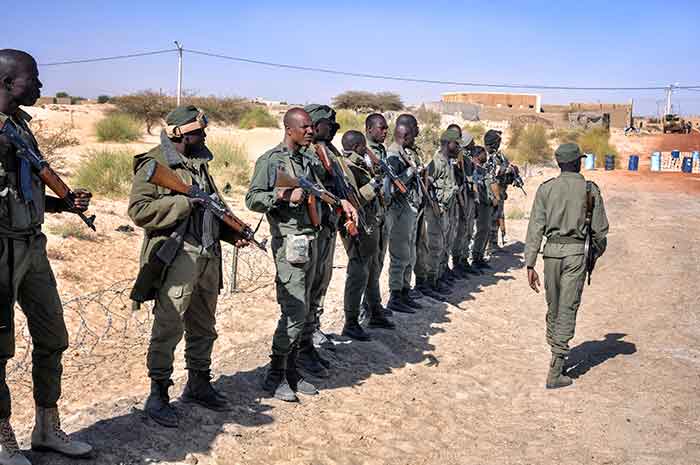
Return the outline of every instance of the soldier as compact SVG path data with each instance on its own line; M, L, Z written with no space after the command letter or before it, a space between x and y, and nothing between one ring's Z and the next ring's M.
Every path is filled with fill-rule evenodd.
M476 208L476 228L472 248L472 265L477 269L490 268L484 257L491 226L491 216L494 209L495 198L491 186L492 181L486 166L487 160L486 150L481 146L476 146L473 153L474 167L474 171L473 178L477 194L475 198Z
M397 124L394 134L395 141L387 151L387 162L392 168L409 190L408 195L409 200L396 196L391 199L387 214L390 262L389 273L389 280L390 298L386 307L395 312L412 313L423 307L409 295L412 275L416 260L416 239L418 212L418 207L422 202L422 192L418 184L420 174L413 154L409 150L414 146L416 129L408 124Z
M476 209L475 202L476 194L473 181L474 164L472 158L475 145L473 137L466 132L462 137L461 144L461 151L456 168L456 179L461 190L459 194L462 201L460 208L456 237L452 250L453 263L455 264L455 270L464 278L477 273L471 266L469 260L469 249L474 233L475 213Z
M498 231L501 230L501 241L504 246L507 242L504 208L504 203L507 198L507 187L506 174L511 168L509 160L500 149L502 132L493 129L486 132L484 136L485 147L488 153L488 168L491 173L491 177L494 182L492 186L497 203L492 214L491 223L491 228L489 238L489 250L494 251L499 249L498 238Z
M298 401L295 392L311 395L318 393L315 386L302 378L297 371L297 360L302 333L314 319L311 308L312 290L319 272L319 234L322 226L313 225L312 216L321 215L320 204L308 202L304 191L299 188L292 189L275 187L276 173L278 168L295 177L303 176L314 182L319 182L318 174L322 168L318 166L319 162L307 149L313 139L313 126L310 116L301 108L293 108L286 113L283 120L285 132L284 140L277 146L264 154L257 160L250 187L246 197L246 206L253 211L265 213L270 226L272 248L276 269L276 292L281 311L280 318L272 342L271 364L262 387L277 398L286 401ZM342 200L343 209L346 214L356 219L355 212L346 200Z
M128 214L135 224L144 229L144 241L141 254L141 268L131 297L138 303L155 299L153 327L147 357L147 363L151 385L151 391L145 405L146 414L161 426L178 427L178 417L171 405L168 390L172 383L174 352L184 333L185 343L185 356L188 378L181 400L217 411L225 411L231 408L225 396L215 390L211 384L211 355L217 335L215 327L215 314L219 291L222 287L221 239L241 247L248 243L209 212L202 208L202 201L178 194L149 182L150 173L155 162L173 170L185 183L196 185L214 199L223 200L209 172L208 164L214 157L205 144L207 121L205 115L193 105L176 107L166 118L167 127L161 132L161 144L150 151L134 157L134 176L129 202ZM170 249L177 251L170 260L163 260L158 253Z
M360 302L364 292L370 311L369 328L395 329L395 325L385 317L382 306L379 281L381 269L377 264L384 220L384 207L381 192L383 185L383 178L380 173L375 173L373 164L365 157L367 152L366 138L360 132L350 130L343 135L342 140L344 161L352 175L350 179L360 195L365 221L365 230L357 239L345 234L341 236L348 255L347 276L345 283L344 306L346 320L342 334L353 339L367 341L371 339L359 323Z
M318 377L327 377L330 363L320 356L315 347L333 349L333 344L320 329L320 318L324 311L324 302L332 275L337 230L341 220L335 211L323 205L322 212L322 227L317 236L318 252L318 269L312 289L310 304L313 320L308 322L302 333L297 361L298 366L308 373ZM339 185L347 181L343 167L338 160L342 156L332 141L340 127L336 120L336 113L330 106L313 104L303 107L313 122L313 145L308 147L309 156L318 159L318 150L327 157L328 167L320 162L321 169L318 174L323 186L341 199L345 199L347 193L340 190Z
M366 144L373 153L382 160L386 160L387 152L384 143L388 130L388 125L384 116L378 113L374 113L367 116L365 123ZM369 263L370 275L381 276L388 245L388 234L386 217L386 211L379 217L380 225L378 226L379 242L376 255L371 258ZM369 308L366 298L368 292L373 292L367 288L363 298L361 320L368 319L370 315L379 310ZM381 302L379 302L380 309L390 316L391 312L388 308L381 307ZM390 189L385 178L383 192L386 192ZM384 211L386 208L386 199L381 199L385 202ZM368 280L368 286L373 285Z
M453 162L460 150L459 142L460 138L459 133L455 129L450 129L441 134L441 147L427 167L427 173L431 178L436 194L438 208L434 209L430 206L426 207L423 214L421 234L418 255L416 266L416 285L422 293L438 300L445 300L445 294L450 292L450 284L445 277L449 270L449 255L456 231L456 219L457 211L456 202L457 186L455 180Z
M27 162L17 157L18 148L5 135L0 135L0 305L0 443L0 465L30 465L29 461L21 453L10 422L11 412L11 397L6 381L6 363L14 356L15 346L14 306L17 301L26 317L33 345L32 360L33 395L36 407L36 421L31 437L31 449L55 451L71 457L84 457L91 453L92 447L85 443L72 440L62 431L57 406L61 391L62 355L68 346L68 336L56 283L46 252L47 237L41 232L45 212L54 213L69 211L60 199L45 195L45 185ZM31 118L20 106L33 106L39 98L42 86L34 57L22 51L5 49L0 51L0 126L11 125L20 135L23 141L38 154L39 148L28 124ZM85 212L88 208L91 194L85 190L76 190L75 211Z
M604 254L607 244L607 234L609 227L600 190L595 183L588 181L580 174L582 153L577 144L567 143L559 146L554 155L561 170L560 176L546 181L538 188L531 212L526 239L525 258L529 285L534 291L539 293L540 280L538 274L534 269L543 236L547 237L544 253L544 280L548 309L546 317L547 341L551 348L552 358L546 382L547 389L559 388L571 385L573 381L564 372L565 359L569 353L569 342L574 336L577 311L580 304L586 272L584 249L584 240L588 232L585 219L589 195L592 200L592 215L590 225L594 248L597 258Z

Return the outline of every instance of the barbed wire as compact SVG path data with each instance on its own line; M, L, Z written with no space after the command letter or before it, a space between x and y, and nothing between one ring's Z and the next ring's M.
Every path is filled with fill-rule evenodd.
M134 279L121 279L102 289L73 297L63 302L64 317L70 336L70 344L63 357L64 379L71 379L87 375L106 361L111 365L124 364L146 349L150 336L153 306L150 302L135 310L129 297ZM237 290L230 293L231 275L230 271L233 258L233 248L226 246L222 252L222 267L224 287L217 310L218 317L238 306L229 304L274 285L274 267L271 260L261 260L261 253L252 248L240 249L238 255ZM17 388L31 389L31 363L32 341L25 319L16 329L16 355L7 364L7 381Z

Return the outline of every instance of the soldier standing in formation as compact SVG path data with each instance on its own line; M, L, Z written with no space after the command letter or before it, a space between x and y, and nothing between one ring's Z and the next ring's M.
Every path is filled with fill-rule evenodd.
M33 345L32 356L33 397L35 402L36 420L31 437L31 449L54 451L72 457L83 457L91 454L92 446L71 439L62 431L57 404L61 394L62 355L68 346L68 336L61 302L46 251L47 238L41 231L45 213L70 211L59 198L45 195L45 185L29 162L17 156L19 148L4 135L0 135L0 320L0 427L0 463L10 465L31 465L27 458L21 453L11 423L11 400L9 388L6 383L6 365L15 353L14 305L17 301L26 317ZM0 51L0 128L8 124L18 133L23 143L41 157L39 148L28 123L32 118L18 107L34 105L40 96L41 83L36 62L32 56L22 51L5 49ZM84 190L76 190L75 211L83 212L88 209L91 194Z
M475 198L476 206L476 211L475 215L476 219L475 233L472 248L472 266L478 269L490 268L485 259L486 248L491 228L491 218L496 200L491 185L493 181L487 167L487 153L483 146L476 146L473 151L474 173L473 178L477 194Z
M564 387L572 384L572 379L566 375L564 368L566 358L569 353L569 341L574 337L577 311L580 304L586 273L584 250L584 241L590 227L596 259L605 253L609 226L600 190L594 182L588 181L580 174L581 159L585 157L576 143L561 144L554 154L561 171L560 175L541 184L536 194L530 217L526 239L525 260L529 284L535 292L539 292L540 280L534 268L543 237L547 238L543 253L544 261L544 283L548 308L546 319L546 337L551 349L552 357L545 387L550 389ZM590 226L586 227L585 215L588 205L592 206Z
M484 134L484 142L488 157L487 165L492 179L492 188L496 203L492 213L488 247L491 253L500 248L498 241L499 228L501 232L501 242L504 247L507 241L504 204L508 197L507 192L508 183L506 175L513 169L507 157L500 149L502 132L491 129Z

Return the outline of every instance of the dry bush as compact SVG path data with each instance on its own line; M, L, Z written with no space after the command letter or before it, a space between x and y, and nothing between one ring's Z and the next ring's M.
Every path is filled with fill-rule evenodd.
M65 160L59 153L59 149L67 147L79 145L80 141L72 135L72 131L70 127L65 125L55 129L50 129L44 121L34 119L31 123L31 128L44 158L50 163L53 168L59 172L65 167Z
M48 248L47 249L47 257L52 260L59 260L57 261L65 260L66 258L65 254L59 249L51 247L50 247Z
M414 115L422 127L425 126L434 126L439 128L441 123L441 117L440 113L428 109L422 104L414 113Z
M244 113L240 120L239 127L245 129L251 129L261 127L274 128L278 128L279 126L277 119L271 114L269 112L266 107L254 106Z
M340 130L344 132L351 130L356 130L364 133L364 124L365 118L351 110L342 109L337 112L336 116L336 120L340 126Z
M440 138L441 132L439 126L433 125L422 125L420 128L420 132L415 144L420 149L421 161L425 164L429 163L436 151L440 146Z
M506 217L507 219L516 220L526 219L526 212L521 209L520 207L516 206L508 206L506 210Z
M137 141L141 136L141 123L134 117L128 114L120 113L113 113L108 115L98 122L95 127L97 139L101 142L117 142L121 143Z
M359 111L376 111L381 112L402 110L404 106L400 96L391 92L384 92L374 93L363 91L347 91L334 97L332 103L335 108Z
M65 221L55 225L51 225L48 229L51 233L59 236L63 238L74 238L79 240L96 241L97 239L96 235L90 231L84 223L71 220Z
M526 125L517 137L517 145L515 148L515 153L514 160L522 164L533 164L538 165L551 163L553 159L553 154L549 141L546 128L540 124Z
M620 162L617 149L610 142L610 132L604 128L599 127L595 128L591 128L580 134L577 141L581 149L584 153L592 153L596 155L596 167L602 168L605 163L605 155L615 155L616 165L619 166Z
M88 160L80 165L76 178L76 185L89 190L93 193L111 196L123 196L129 193L132 180L132 172L133 154L126 149L104 149L88 151Z
M217 178L217 184L223 187L225 193L229 190L226 186L236 185L237 186L246 186L250 183L251 166L247 156L247 151L244 145L238 144L227 138L213 138L206 143L214 157L210 165L212 175Z
M578 143L578 139L583 133L583 131L579 129L575 129L557 129L552 131L550 135L552 139L555 139L558 144L571 143Z
M483 124L479 123L472 124L466 124L463 128L463 133L468 132L474 139L474 143L477 145L483 145L483 137L486 131L486 129Z
M72 282L79 283L83 281L85 277L80 273L69 268L66 268L60 272L60 277L67 280Z

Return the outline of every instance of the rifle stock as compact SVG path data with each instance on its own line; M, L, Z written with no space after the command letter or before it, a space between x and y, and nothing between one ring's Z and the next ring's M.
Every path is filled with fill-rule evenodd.
M200 189L195 185L188 186L173 170L153 160L145 167L147 180L150 183L170 190L188 197L201 199L204 203L205 208L209 209L222 222L245 240L252 243L262 250L267 252L266 244L268 240L258 241L255 237L255 231L246 223L240 219L222 202L214 200L205 192Z
M404 183L400 179L394 172L392 168L384 161L377 157L369 147L367 147L367 153L370 159L374 165L379 167L383 171L385 175L389 177L394 185L401 194L404 195L406 194L408 190Z

